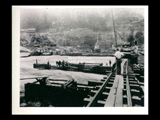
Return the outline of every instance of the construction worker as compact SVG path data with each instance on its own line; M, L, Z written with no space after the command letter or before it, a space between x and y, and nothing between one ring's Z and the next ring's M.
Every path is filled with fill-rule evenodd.
M63 59L62 64L62 68L66 67L65 66L65 61Z
M111 60L109 60L109 64L111 67Z
M137 41L135 41L135 44L133 48L131 49L133 49L132 56L131 60L132 59L130 62L131 63L136 63L137 65L138 61L138 57L139 55L138 48Z
M135 41L135 45L133 49L133 52L136 54L138 54L138 50L137 41Z
M61 65L61 61L58 62L59 68Z
M121 52L120 51L117 47L117 52L116 50L115 54L117 65L117 75L120 75L121 73L121 64L122 60L120 59L125 55Z

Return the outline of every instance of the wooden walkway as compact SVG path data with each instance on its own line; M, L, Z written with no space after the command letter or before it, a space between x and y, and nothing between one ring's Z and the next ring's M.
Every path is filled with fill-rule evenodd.
M116 66L115 69L111 72L107 74L108 75L102 78L101 81L88 81L88 85L77 84L77 88L79 89L83 88L84 89L90 89L90 91L87 95L83 100L84 103L81 105L84 107L127 107L140 106L144 106L144 89L143 91L144 85L140 81L135 78L136 74L134 73L133 72L131 68L128 64L128 59L122 59L121 68L121 75L117 75L115 71L116 70ZM67 86L69 86L73 81L74 80L67 81L69 80L54 79L56 78L52 79L48 78L48 79L52 84L53 85L61 85L65 90ZM36 79L37 81L35 82L39 82L47 79L47 77L42 77L22 78L20 80L32 79Z
M123 105L123 96L124 80L123 75L115 75L115 79L112 87L108 97L105 104L105 107L122 107ZM121 74L127 73L127 66L125 66L129 64L126 62L129 62L125 59L123 59L121 65Z
M102 104L100 106L109 107L123 107L123 98L124 82L124 78L125 80L127 79L123 77L124 75L122 74L127 74L128 61L127 59L123 59L121 65L121 69L122 75L116 75L118 74L112 75L113 73L109 75L107 79L102 79L103 83L97 91L94 91L95 95L89 98L84 99L87 100L89 102L86 107L98 106L100 105L98 104ZM107 91L109 92L106 92Z

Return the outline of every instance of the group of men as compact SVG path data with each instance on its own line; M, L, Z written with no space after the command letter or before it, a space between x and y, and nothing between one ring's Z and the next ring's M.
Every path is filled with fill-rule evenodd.
M64 61L64 59L61 63L61 61L56 61L56 65L60 67L60 66L65 67L63 66L68 66L69 62L68 64L68 61Z
M124 55L124 53L120 52L120 50L121 49L117 48L115 54L114 55L116 59L116 63L117 63L116 65L117 69L117 75L121 75L121 66L122 58ZM66 63L68 66L68 62L65 62L64 59L61 63L61 61L57 61L56 63L60 68L61 64L63 67ZM111 67L111 62L109 59L109 64ZM136 51L137 53L137 48Z

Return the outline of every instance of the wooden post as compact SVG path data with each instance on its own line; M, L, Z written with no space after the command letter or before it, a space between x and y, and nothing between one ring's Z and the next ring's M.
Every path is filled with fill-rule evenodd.
M126 74L128 74L128 58L126 61Z

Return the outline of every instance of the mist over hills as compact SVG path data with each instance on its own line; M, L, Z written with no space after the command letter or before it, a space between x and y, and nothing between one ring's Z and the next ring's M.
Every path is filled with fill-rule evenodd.
M72 45L70 44L75 45L80 45L84 44L86 39L93 39L93 41L96 41L98 32L102 35L102 41L104 40L110 42L114 39L113 27L112 12L113 11L114 20L116 29L123 37L127 39L127 38L131 32L131 30L134 25L134 30L141 31L143 31L144 27L144 12L143 8L89 8L21 8L20 13L20 27L21 29L32 28L36 28L37 33L38 32L46 32L50 30L50 29L54 29L54 32L51 33L50 36L53 41L60 45L63 45L63 40L66 39L68 43L65 44ZM137 24L132 24L137 21L141 21L141 22Z
M78 8L71 9L67 8L63 9L57 8L48 9L42 8L44 9L32 8L23 8L22 10L21 8L20 16L21 28L29 28L34 27L39 31L46 29L51 28L63 27L64 29L73 28L88 28L93 30L94 31L103 30L101 31L106 31L111 29L112 25L112 10L113 12L114 17L115 21L115 24L118 26L122 24L122 22L125 23L125 24L130 22L131 21L137 21L143 19L143 14L138 11L140 11L139 9L127 8L129 9L124 8L108 9L101 8L101 9L96 8L92 9ZM142 12L143 10L143 9L141 10Z

